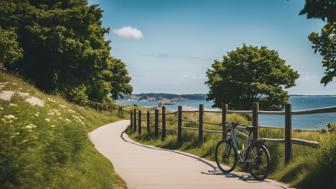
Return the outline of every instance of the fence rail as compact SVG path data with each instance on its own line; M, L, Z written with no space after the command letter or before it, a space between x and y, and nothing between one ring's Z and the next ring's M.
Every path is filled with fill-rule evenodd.
M101 111L99 112L106 111L113 111L117 110L120 115L123 115L124 111L124 110L123 106L118 105L114 104L106 104L98 102L92 101L88 101L87 106L97 111Z
M204 138L204 133L215 134L221 134L224 138L226 135L226 131L230 123L227 122L227 115L232 113L239 114L252 114L252 126L257 127L253 137L263 139L266 143L277 144L285 144L285 163L289 163L292 156L292 144L301 145L314 148L319 147L319 143L315 141L304 140L302 139L292 138L292 115L306 115L324 113L336 113L336 107L328 107L315 109L291 111L291 104L285 104L285 111L259 111L259 103L254 103L252 110L229 110L228 105L224 105L222 111L212 111L204 110L204 107L201 103L198 110L182 110L182 106L178 106L178 111L170 112L166 112L166 109L163 105L161 112L157 109L153 112L147 111L147 114L141 114L140 109L137 116L137 110L130 111L130 116L131 120L130 127L134 133L137 129L139 134L141 134L141 118L145 116L147 132L151 132L150 125L150 121L154 119L154 132L155 136L159 136L159 125L161 125L161 140L165 139L167 130L173 131L177 131L177 140L182 142L182 134L183 130L190 130L197 131L199 141L203 142ZM259 138L259 131L259 116L260 114L265 115L283 115L285 120L284 134L284 138ZM221 123L216 123L204 121L204 113L221 113ZM198 120L189 120L182 117L183 113L198 113ZM222 126L221 130L204 129L204 124L209 125ZM198 124L198 127L188 127L182 126L182 122L189 123L194 123ZM177 122L177 127L166 128L166 122L173 122ZM174 120L167 120L167 115L177 115ZM240 128L245 126L249 125L240 125Z

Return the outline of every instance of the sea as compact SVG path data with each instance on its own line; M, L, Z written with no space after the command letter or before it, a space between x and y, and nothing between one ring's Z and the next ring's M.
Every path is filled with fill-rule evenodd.
M327 123L332 122L336 122L336 113L323 113L325 114L301 115L293 115L292 120L293 128L296 129L315 130L319 130L325 128ZM319 108L325 107L336 106L336 96L314 95L308 95L306 96L290 96L290 102L292 105L292 110L301 110ZM216 110L212 106L214 101L192 100L188 100L186 101L182 101L175 104L170 105L166 105L167 109L175 111L179 105L181 105L190 109L197 109L200 104L204 104L205 109L212 110ZM284 128L285 119L283 115L260 115L259 120L259 124L262 125L274 127ZM140 106L153 107L157 106L157 102L143 101L138 101L126 99L124 100L118 100L117 103L124 105L136 105Z

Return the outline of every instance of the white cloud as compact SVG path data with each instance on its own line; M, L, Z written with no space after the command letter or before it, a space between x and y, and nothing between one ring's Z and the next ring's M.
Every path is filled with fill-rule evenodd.
M143 34L142 31L136 28L129 26L125 27L124 27L117 29L113 30L114 33L118 36L124 38L131 39L135 39L137 40L143 38Z

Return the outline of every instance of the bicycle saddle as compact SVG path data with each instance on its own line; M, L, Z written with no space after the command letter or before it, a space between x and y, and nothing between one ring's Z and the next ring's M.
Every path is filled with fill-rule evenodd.
M247 129L245 130L252 131L256 130L256 127L252 126L246 126L245 128Z

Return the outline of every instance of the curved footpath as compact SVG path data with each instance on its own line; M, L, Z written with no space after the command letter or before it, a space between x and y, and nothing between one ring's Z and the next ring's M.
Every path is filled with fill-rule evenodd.
M194 189L203 188L210 189L214 188L227 189L273 189L286 188L286 185L270 180L260 182L251 179L247 173L240 173L222 174L215 168L217 163L200 158L196 156L178 151L168 150L140 144L133 141L123 132L129 125L129 120L123 120L100 127L89 134L90 138L100 152L113 162L116 172L127 182L128 188L163 189Z

